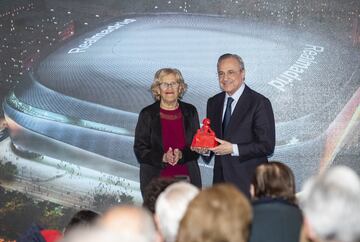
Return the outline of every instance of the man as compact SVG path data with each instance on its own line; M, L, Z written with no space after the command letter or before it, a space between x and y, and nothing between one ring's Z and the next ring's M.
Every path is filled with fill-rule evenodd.
M199 193L199 189L195 186L189 183L185 182L178 182L169 186L161 193L156 202L156 212L155 216L158 227L163 237L165 242L175 242L178 230L179 224L182 218L186 211L188 205L193 198Z
M150 242L162 242L161 237L156 228L155 223L152 216L150 212L143 208L134 206L126 205L128 206L118 206L112 208L103 215L99 222L99 227L105 230L116 235L119 240L123 242L127 241Z
M249 190L251 181L255 168L260 164L268 162L267 156L273 153L275 145L275 125L273 111L270 101L265 97L249 88L244 82L245 78L245 71L243 59L235 54L231 54L227 53L219 57L217 67L219 82L222 92L210 98L207 103L207 116L211 121L210 125L217 137L218 146L210 149L211 153L205 160L209 161L212 155L215 154L215 158L213 183L226 182L230 182L234 184L245 194L250 198ZM193 149L200 153L206 153L207 149Z
M306 182L300 197L300 204L304 213L304 233L303 242L307 239L316 242L360 242L360 179L356 173L348 167L342 166L338 166L329 169L319 176L311 179Z

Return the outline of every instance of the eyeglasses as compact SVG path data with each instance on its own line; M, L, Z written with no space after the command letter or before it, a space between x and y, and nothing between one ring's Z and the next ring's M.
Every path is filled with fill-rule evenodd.
M164 90L170 87L173 88L177 88L179 85L179 83L177 82L165 83L167 82L163 82L159 84L160 88Z
M219 78L220 79L224 78L226 75L231 78L238 74L242 72L242 70L237 71L233 70L230 70L226 72L226 73L222 71L219 71L217 74Z

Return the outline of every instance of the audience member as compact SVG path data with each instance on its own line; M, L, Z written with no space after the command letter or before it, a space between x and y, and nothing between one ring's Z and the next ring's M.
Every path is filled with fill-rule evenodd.
M302 224L302 212L296 204L295 189L295 182L293 173L289 167L282 163L278 162L271 162L260 165L256 168L251 188L251 192L253 199L253 219L252 228L250 236L250 242L297 242L299 241Z
M342 166L338 166L329 169L319 176L309 179L305 184L300 199L300 204L304 212L304 233L306 238L316 242L360 242L360 180L356 173L348 167Z
M121 238L121 241L125 242L126 241L157 242L161 242L161 237L156 229L155 223L152 214L144 208L133 206L128 205L126 206L120 206L114 207L109 210L103 215L99 221L99 226L103 229L107 230L110 233L115 233L118 238Z
M185 212L190 201L199 193L199 189L195 186L189 183L185 182L178 182L169 186L161 193L156 202L156 221L165 242L175 242L178 230L179 224Z
M21 242L56 242L61 239L62 235L60 231L56 230L48 229L44 229L40 226L35 224L33 224L24 234L20 236L20 238L16 241Z
M251 207L248 200L234 185L228 184L217 184L200 192L190 203L184 216L180 223L177 240L177 242L247 242L252 218L252 214Z
M173 178L169 178L159 177L151 180L150 182L146 187L144 191L143 203L143 207L147 208L150 212L155 213L155 204L158 197L167 187L173 183L175 183L177 180Z
M105 229L103 229L97 226L95 226L91 228L89 227L77 227L65 235L63 239L58 242L134 242L136 241L130 239L126 240L117 236L117 234L112 231L109 231ZM143 240L138 240L135 242L146 242Z
M91 210L80 210L73 216L67 225L64 229L64 234L66 234L68 233L75 228L80 227L84 227L93 225L95 222L100 216L99 214Z

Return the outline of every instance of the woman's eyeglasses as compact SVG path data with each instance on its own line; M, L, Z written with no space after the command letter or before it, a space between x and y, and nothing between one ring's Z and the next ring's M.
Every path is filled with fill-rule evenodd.
M164 90L169 88L169 87L173 88L177 88L179 85L179 83L177 82L165 83L167 82L163 82L159 84L160 88Z

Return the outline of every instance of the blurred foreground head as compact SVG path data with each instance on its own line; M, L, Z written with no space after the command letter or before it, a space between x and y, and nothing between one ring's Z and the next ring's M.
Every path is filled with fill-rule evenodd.
M219 184L203 190L191 201L185 214L181 221L178 233L177 242L244 242L248 241L250 226L252 219L252 210L248 200L235 186L228 184Z
M160 241L160 237L156 228L154 220L152 214L147 210L145 208L127 205L128 206L120 206L114 207L107 211L103 216L99 222L100 227L109 231L116 234L119 238L123 238L122 241L129 241L152 242L156 242Z
M66 227L64 229L64 234L66 234L78 227L83 227L90 226L94 225L96 221L100 216L101 215L96 212L91 210L81 210L76 213L73 216L70 220Z
M129 205L130 206L117 206L110 209L100 218L96 224L92 226L75 228L68 234L65 237L61 242L100 242L98 241L107 242L160 242L160 237L156 229L153 218L150 212L143 208Z
M182 218L191 200L199 193L199 189L195 186L189 183L185 182L177 182L169 186L161 193L156 202L156 220L159 228L163 237L166 242L174 242L176 238L180 221Z
M334 241L339 242L360 242L360 180L357 174L349 168L344 166L338 166L329 169L317 177L312 178L305 183L300 199L300 204L304 211L305 223L305 232L307 237L315 241L330 242Z

